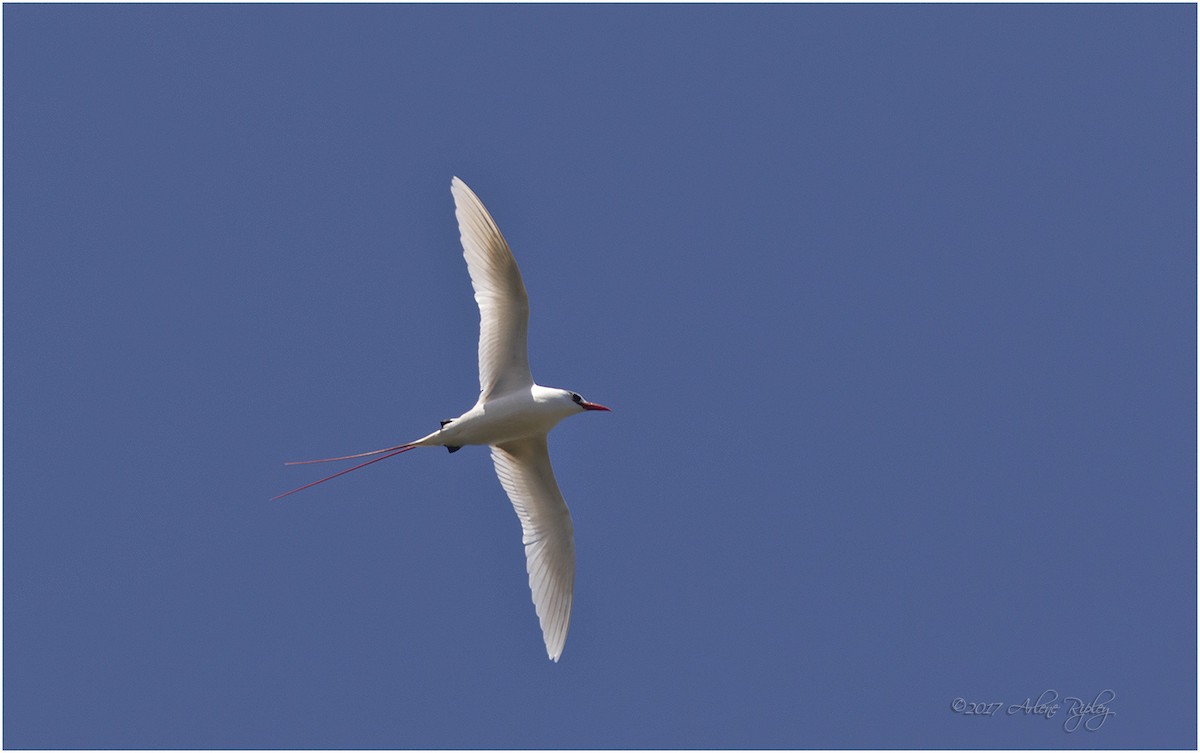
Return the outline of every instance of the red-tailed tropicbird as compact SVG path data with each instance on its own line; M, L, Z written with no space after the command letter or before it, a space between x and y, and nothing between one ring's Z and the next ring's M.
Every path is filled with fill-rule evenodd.
M586 401L574 391L540 386L532 380L527 351L528 299L515 259L492 217L472 190L456 176L451 185L464 255L480 312L479 365L480 394L475 406L456 418L443 421L440 429L413 442L343 457L294 462L289 465L381 456L274 497L280 498L417 447L444 446L452 453L465 445L489 445L497 474L522 525L530 588L549 658L557 663L564 646L570 620L575 566L572 520L554 476L547 448L547 433L564 418L587 411L609 411L607 407Z

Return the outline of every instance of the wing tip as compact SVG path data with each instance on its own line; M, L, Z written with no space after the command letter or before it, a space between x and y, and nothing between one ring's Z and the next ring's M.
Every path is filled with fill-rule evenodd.
M551 619L549 613L543 618L542 609L540 604L537 609L540 624L542 628L544 642L548 656L556 664L564 651L569 629L572 597L569 593L566 597L565 609L558 615L558 619Z
M485 229L499 236L501 234L477 194L463 181L455 175L451 183L451 192L455 202L456 216L459 220L460 234L465 236L463 221L473 214L476 222L482 221Z

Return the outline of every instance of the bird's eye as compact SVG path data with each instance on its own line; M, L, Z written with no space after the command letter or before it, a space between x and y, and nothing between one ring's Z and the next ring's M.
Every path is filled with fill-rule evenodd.
M575 393L571 393L571 397L574 402L576 403L580 403L582 402L582 398L579 394Z

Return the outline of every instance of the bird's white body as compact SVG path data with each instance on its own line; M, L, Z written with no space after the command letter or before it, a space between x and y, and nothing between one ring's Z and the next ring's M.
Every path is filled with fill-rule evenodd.
M546 434L564 418L589 410L608 411L604 406L590 403L571 391L540 386L533 381L527 354L528 299L514 257L496 225L476 195L458 177L451 184L464 254L480 311L479 365L480 395L476 404L462 415L444 422L442 428L408 444L331 460L340 460L389 453L295 490L288 494L417 447L444 446L453 451L465 445L490 445L497 475L515 510L522 527L529 583L549 657L556 662L562 654L570 619L575 567L572 521L550 465Z
M580 409L567 391L534 384L527 388L514 390L476 403L470 410L451 420L441 429L411 443L418 446L442 446L497 445L514 440L546 435L554 426L567 417L579 413Z

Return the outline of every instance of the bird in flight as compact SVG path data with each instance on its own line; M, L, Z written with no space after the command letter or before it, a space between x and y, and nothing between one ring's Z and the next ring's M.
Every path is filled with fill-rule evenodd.
M480 395L474 406L456 418L442 421L440 429L412 442L354 455L288 463L294 465L378 457L274 497L275 500L418 447L444 446L452 453L466 445L489 445L496 472L522 525L529 585L549 658L557 663L563 650L570 620L575 567L573 528L569 511L554 476L547 449L547 433L564 418L588 411L610 411L608 407L587 401L575 392L535 384L528 362L527 335L529 312L528 298L515 260L497 225L475 193L460 179L454 176L451 186L464 254L480 314L480 335L478 349Z

